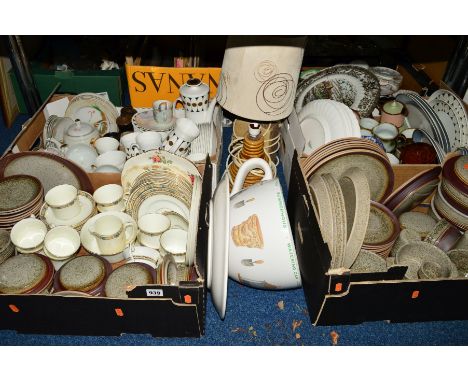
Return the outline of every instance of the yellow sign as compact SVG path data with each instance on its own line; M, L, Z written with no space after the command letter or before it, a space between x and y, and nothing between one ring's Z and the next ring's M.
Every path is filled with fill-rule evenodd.
M221 68L172 68L148 66L138 66L126 65L126 71L131 103L133 107L152 107L152 103L156 100L164 99L174 101L179 97L179 89L189 78L198 78L210 86L210 98L215 97L218 86Z

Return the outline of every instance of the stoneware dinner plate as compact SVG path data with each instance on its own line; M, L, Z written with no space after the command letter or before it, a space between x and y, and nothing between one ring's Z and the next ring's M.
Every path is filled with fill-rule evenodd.
M90 180L86 172L81 168L72 162L66 159L50 153L35 151L26 151L21 153L9 154L0 160L0 177L4 177L23 174L32 176L38 178L43 186L45 194L52 188L58 185L65 184L69 184L74 186L78 189L91 193L94 191Z

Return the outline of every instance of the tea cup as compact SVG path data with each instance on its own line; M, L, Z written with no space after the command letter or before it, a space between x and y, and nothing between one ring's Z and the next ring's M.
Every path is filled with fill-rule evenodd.
M96 203L99 212L114 211L122 211L125 209L124 192L123 187L119 185L115 184L108 184L99 188L94 192L93 197Z
M158 100L153 102L153 115L156 122L161 125L167 125L172 123L173 119L173 105L171 101L167 100Z
M157 149L161 147L162 143L162 138L160 133L159 132L151 131L147 131L139 134L136 138L136 142L141 152L143 152L143 153L148 151Z
M155 213L150 213L143 216L138 220L139 235L139 240L141 244L154 249L160 249L160 238L162 234L170 228L171 224L170 219L166 216L161 214Z
M187 231L177 228L166 230L161 236L160 239L160 252L162 256L172 255L177 263L185 263L185 259L187 244Z
M396 145L395 139L398 135L398 129L393 124L387 123L382 123L375 127L373 132L376 137L380 138L385 148L385 152L391 152L395 149Z
M379 122L372 118L361 118L359 121L359 125L361 129L364 129L372 132L375 127L378 126Z
M32 253L40 251L42 248L47 231L47 227L41 220L31 217L32 218L27 218L20 221L14 225L11 231L10 237L18 252L23 253Z
M46 235L44 241L44 252L52 261L56 270L60 269L61 266L78 252L81 244L79 233L73 228L69 226L59 226L50 230Z
M123 223L120 218L111 215L107 215L97 218L93 226L89 227L89 232L96 238L98 246L102 255L113 255L123 251L130 242L130 238L135 237L135 228L132 222Z
M196 124L191 120L187 118L181 118L176 121L176 125L173 132L168 136L164 145L164 150L177 155L182 156L188 156L190 147L192 141L197 138L200 132Z
M106 152L118 150L119 146L119 142L117 139L109 137L102 137L94 141L94 146L99 154L102 154Z
M108 165L113 166L117 168L121 171L123 168L125 164L126 159L126 155L127 154L122 151L116 150L112 150L114 151L108 151L98 156L95 162L95 167L98 167Z
M155 269L157 269L162 261L162 258L160 254L156 249L150 248L146 246L137 246L131 245L123 251L124 258L127 260L127 263L136 262L143 263L148 265Z
M45 196L45 203L50 207L52 212L55 217L61 220L69 220L75 217L80 213L81 209L81 204L78 197L78 192L77 188L72 185L66 184L56 186L49 190Z
M138 144L136 143L136 139L138 135L138 133L134 132L133 133L129 133L121 136L120 143L123 149L125 150L127 159L136 156L140 154L140 150Z

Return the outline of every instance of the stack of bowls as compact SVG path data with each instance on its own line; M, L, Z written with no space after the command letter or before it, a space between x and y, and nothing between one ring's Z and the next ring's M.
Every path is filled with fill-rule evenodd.
M21 220L38 213L43 202L44 194L44 190L40 181L35 177L27 175L14 175L0 179L0 229L11 230L14 225Z
M2 263L14 254L15 250L15 245L11 242L10 235L7 231L4 230L0 230L0 264Z
M442 174L442 180L438 187L438 190L433 199L431 204L432 212L437 218L446 220L462 231L468 230L468 155L456 156L449 159L444 163Z

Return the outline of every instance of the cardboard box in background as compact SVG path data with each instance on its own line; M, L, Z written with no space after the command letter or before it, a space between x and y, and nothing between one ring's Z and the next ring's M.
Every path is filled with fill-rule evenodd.
M215 97L221 72L221 68L172 68L164 67L144 66L126 65L126 69L127 79L131 103L133 107L152 107L152 103L156 100L163 99L173 102L179 97L179 89L189 78L198 78L210 86L210 98Z

